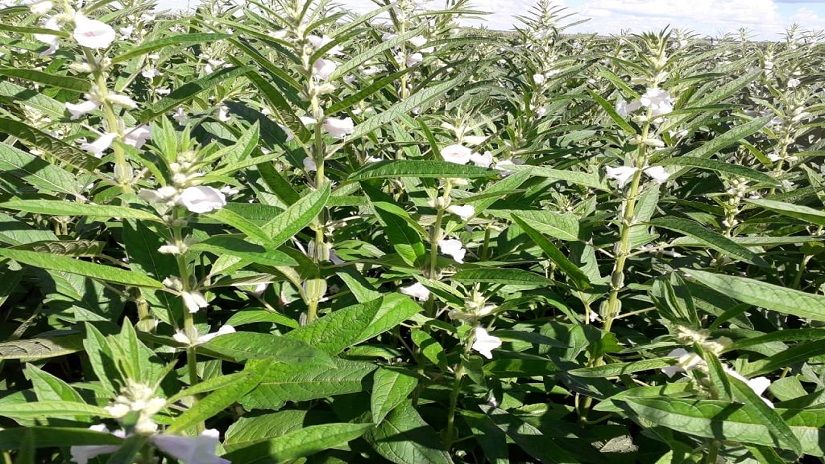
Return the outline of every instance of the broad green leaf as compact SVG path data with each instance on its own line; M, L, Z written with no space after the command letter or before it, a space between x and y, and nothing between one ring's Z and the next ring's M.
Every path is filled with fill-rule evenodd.
M426 254L426 250L419 233L415 228L410 225L411 218L407 212L396 205L385 202L373 202L373 206L377 214L385 226L385 235L387 239L392 245L398 254L409 266L414 266L417 261Z
M124 440L110 433L93 431L85 428L45 427L12 428L0 429L0 449L7 450L17 449L21 445L20 438L23 433L33 434L33 443L36 448L65 447L67 443L76 446L103 445L119 445Z
M777 442L781 443L783 448L791 450L798 454L801 453L801 446L799 441L785 422L772 407L767 405L760 396L756 394L749 385L740 379L733 376L728 375L728 379L736 396L740 399L744 400L745 404L755 411L755 418L762 424L766 426L770 434Z
M302 341L307 344L331 354L337 354L349 347L359 344L382 333L390 330L421 311L421 307L406 296L395 293L391 293L373 301L338 310L311 323L288 333L286 337Z
M232 462L241 462L251 464L261 462L284 462L310 455L346 444L346 443L359 437L372 428L373 424L331 423L329 424L316 425L288 432L280 436L261 443L242 448L227 454L226 458Z
M418 463L422 464L451 464L452 462L448 453L439 446L441 441L432 428L423 420L410 401L406 401L397 407L386 416L385 420L369 433L366 438L377 452L386 459L396 464Z
M507 168L517 174L523 172L529 173L530 176L541 177L567 182L571 184L583 186L603 191L610 191L610 187L602 181L597 173L591 173L578 171L554 169L545 166L519 165L515 165Z
M552 281L540 275L531 272L516 268L500 268L492 269L480 268L478 269L464 269L453 275L452 279L459 282L472 283L487 283L505 285L544 286L548 286L552 285Z
M0 257L11 259L20 263L45 269L71 273L93 278L99 280L140 287L163 288L163 284L143 274L103 265L51 254L30 251L6 249L0 249Z
M296 321L282 314L266 309L256 309L252 308L236 312L227 320L226 324L236 327L244 325L264 322L277 324L291 328L298 328L299 326Z
M235 332L216 337L201 346L201 348L217 355L236 361L241 361L250 359L269 360L286 363L317 363L330 365L331 359L324 351L296 339L285 336L278 336L266 333L246 332Z
M268 250L261 246L246 241L238 237L227 235L215 235L188 248L193 251L207 251L216 254L217 256L228 255L235 256L251 262L263 265L276 267L279 266L297 266L298 264L295 260L285 253L275 250Z
M49 338L37 337L33 338L0 342L0 360L16 359L24 362L33 361L68 355L83 350L82 342L83 338L77 334L66 335Z
M78 403L82 403L83 399L78 392L67 383L60 379L46 372L32 364L26 364L25 376L32 382L32 386L39 401L66 401Z
M825 344L820 339L817 341L798 344L782 351L766 359L761 359L748 364L742 370L743 375L757 375L770 373L770 372L790 367L813 358L825 355Z
M167 96L158 101L148 108L143 111L138 118L140 122L148 122L157 116L166 112L194 98L199 94L213 88L222 82L239 77L246 74L250 69L249 67L230 67L220 69L207 76L186 83L180 87L174 90Z
M783 215L795 218L814 224L825 226L825 210L811 208L806 206L772 200L762 199L757 200L746 200L748 203L756 205L769 210L774 211Z
M161 218L155 214L150 212L132 208L120 206L90 204L56 200L11 200L0 204L1 208L30 213L57 216L80 216L102 218L136 219L161 222Z
M3 132L15 137L27 143L43 150L56 157L62 161L84 171L92 172L100 164L100 160L75 147L40 130L29 126L21 122L11 119L0 117L0 126Z
M372 363L362 362L333 358L334 367L316 363L288 364L275 363L269 369L258 386L245 397L242 402L246 407L269 409L276 405L286 401L305 401L363 391L365 379L375 370L376 366Z
M22 79L48 86L60 88L78 92L88 92L91 85L90 81L86 79L81 79L69 76L52 74L47 72L30 69L8 68L0 68L0 75L15 78Z
M308 411L304 410L284 410L273 413L254 416L245 416L241 417L230 425L227 431L223 446L229 452L284 435L292 431L302 428L305 422Z
M728 256L753 264L765 267L769 266L763 259L753 252L724 236L706 228L694 221L687 219L672 217L661 217L648 221L654 226L659 227L682 233L698 241L702 244L718 251Z
M372 415L372 419L375 424L380 424L388 413L405 401L416 387L418 383L418 379L413 376L395 369L384 368L380 368L374 373L373 383L373 387L371 395L370 408Z
M293 204L288 207L285 211L268 222L261 227L270 239L269 246L277 247L285 243L313 221L324 208L330 196L330 185L326 184L322 189L313 191L305 195Z
M109 413L104 408L79 402L59 401L37 401L39 402L19 403L0 403L0 416L15 419L62 418L72 418L76 416L94 416L106 418L110 417Z
M485 168L469 165L465 166L444 161L416 160L398 160L394 161L382 161L368 164L348 177L347 182L381 178L415 177L420 178L484 178L497 176L496 172Z
M690 167L713 171L738 177L751 180L755 182L771 185L777 185L776 179L762 172L743 166L715 160L711 159L687 157L672 157L656 163L663 166L677 166Z
M819 321L825 321L825 296L806 293L744 277L716 274L704 271L689 269L683 269L685 273L702 284L730 297L745 303L781 313Z
M551 260L557 264L564 274L568 276L574 283L577 288L584 289L590 286L589 278L581 269L572 262L553 244L539 232L530 226L516 215L512 215L513 219L526 233L530 238Z
M568 213L557 213L549 211L511 211L511 216L518 216L519 219L537 231L558 239L566 241L577 241L579 232L579 222L575 215Z
M655 358L638 361L628 362L612 363L594 367L577 368L567 371L568 374L580 377L596 378L613 377L651 370L656 370L673 365L676 359L672 358Z

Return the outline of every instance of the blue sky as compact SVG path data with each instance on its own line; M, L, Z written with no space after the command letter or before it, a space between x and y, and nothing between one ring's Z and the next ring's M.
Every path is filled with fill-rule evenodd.
M786 27L794 23L808 29L825 30L825 0L555 0L560 4L579 14L579 18L591 18L588 22L576 28L578 32L618 33L622 30L641 32L660 29L668 25L692 30L701 34L715 35L726 32L734 32L742 26L750 30L754 38L772 40L779 39ZM513 25L512 12L525 13L534 4L533 0L472 0L473 5L480 9L493 13L482 23L493 29L508 29ZM341 4L363 12L375 6L370 0L335 0ZM158 0L162 9L195 5L198 0ZM436 5L441 2L436 0L429 3Z

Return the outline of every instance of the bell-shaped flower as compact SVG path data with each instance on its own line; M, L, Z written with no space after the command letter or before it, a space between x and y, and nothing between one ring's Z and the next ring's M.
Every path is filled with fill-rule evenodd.
M748 387L758 396L762 397L763 393L768 389L772 382L766 377L762 376L749 379L746 378L733 369L727 366L723 366L723 368L727 374L747 384ZM766 404L772 408L774 407L773 403L769 400L765 398L761 398Z
M472 161L474 165L487 168L492 164L493 160L493 156L491 152L487 151L481 154L477 153L472 153L470 156L470 161Z
M417 300L421 301L425 301L429 299L431 293L429 289L419 282L418 282L406 287L401 287L399 291L403 294L407 295Z
M321 80L327 80L337 68L337 64L330 60L322 59L318 59L313 65L313 76Z
M452 163L464 165L470 162L473 153L471 149L459 144L454 144L446 147L441 150L441 154L444 160Z
M231 461L219 457L215 454L219 441L219 432L215 429L208 429L203 431L198 437L157 434L151 437L152 443L162 452L176 459L182 464L231 464Z
M185 207L189 211L193 213L208 213L223 208L226 204L225 195L217 189L207 186L193 186L185 189L181 192L177 200L178 204Z
M133 33L134 33L135 28L132 24L128 26L119 28L118 30L120 33L122 38L125 39L129 39L131 38Z
M117 135L113 133L105 133L92 142L86 142L81 145L81 149L88 152L97 158L101 158L103 154L111 145Z
M153 68L147 68L141 71L141 76L148 79L152 79L160 75L160 73L156 68L152 67Z
M126 95L120 94L111 93L106 96L106 100L114 105L121 106L126 108L133 109L137 108L137 103L130 97Z
M633 177L637 170L638 169L634 167L624 166L618 167L606 167L606 173L608 178L612 179L617 181L619 188L623 188Z
M218 110L218 112L217 119L221 122L228 122L231 118L228 107L224 105L221 105Z
M41 1L30 4L29 8L32 14L37 15L42 15L50 11L53 7L53 1Z
M644 173L647 175L657 183L660 184L667 182L670 174L666 171L664 167L660 166L652 166L644 169Z
M475 146L480 144L487 140L487 138L489 137L485 136L468 135L463 137L463 141L468 145L473 146Z
M414 47L419 48L426 44L427 43L427 39L423 36L418 35L420 36L415 36L409 39L409 43Z
M323 35L324 36L313 35L307 36L307 40L312 46L316 50L325 46L333 40L329 36ZM339 45L335 45L325 52L327 55L336 56L342 54L342 49Z
M38 41L49 45L49 48L40 54L42 56L47 56L53 54L59 47L59 39L57 35L49 34L34 34L34 38ZM58 16L52 16L45 21L42 28L53 30L59 30Z
M471 217L475 214L475 208L471 205L464 205L460 206L456 205L451 205L445 210L458 216L465 221Z
M665 90L657 88L649 88L641 97L639 101L646 108L650 109L653 116L658 116L670 113L673 111L673 98Z
M184 124L185 126L188 121L188 116L183 108L184 107L178 107L175 111L175 112L172 116L172 117L178 124L183 126Z
M463 263L463 260L466 254L466 250L460 240L450 239L442 239L438 241L438 246L443 254L451 256L455 261L459 263Z
M215 332L197 336L195 340L190 339L183 331L178 330L173 336L174 340L182 344L189 346L193 346L206 343L216 337L236 332L233 326L229 325L224 325Z
M420 53L416 52L411 54L406 57L405 63L407 67L412 67L422 62L423 60L423 55Z
M537 74L532 75L532 79L533 81L536 85L540 85L542 84L546 81L546 77L542 74Z
M474 340L471 348L476 351L487 359L492 359L492 350L501 346L502 342L500 338L490 335L487 330L481 327L476 327L474 330Z
M299 119L304 126L307 126L312 125L317 123L317 121L315 118L308 116L300 116Z
M312 158L308 157L305 157L302 161L304 168L307 172L313 172L317 171L317 166L315 162Z
M351 118L347 117L342 119L334 118L328 118L324 121L323 126L324 130L334 138L341 139L354 132L354 124Z
M145 201L152 203L163 203L171 201L175 199L179 192L175 187L165 186L156 190L146 189L141 189L138 194L139 197Z
M90 98L79 103L65 103L65 107L70 113L70 118L73 120L79 119L82 116L95 110L99 107L100 103L94 99Z
M667 357L677 358L677 363L673 365L661 369L668 377L672 377L678 373L682 373L691 371L695 369L706 365L703 359L695 353L689 352L682 348L677 348L668 353Z
M82 46L95 49L103 49L108 47L115 40L115 32L112 27L100 21L91 19L81 14L76 14L74 18L75 28L73 32L73 36L78 43Z
M198 291L187 291L181 292L181 296L183 300L184 304L190 313L195 313L199 311L199 309L207 307L208 303L202 293Z
M797 87L801 84L800 80L796 78L790 78L787 83L787 87L790 89L794 89Z
M114 453L120 449L120 445L80 445L70 447L71 460L78 464L88 464L89 461L99 456ZM89 429L98 432L110 433L120 438L125 438L125 433L122 429L111 433L104 424L89 426Z
M151 136L151 131L150 126L144 124L139 126L126 129L123 142L127 145L131 146L139 150Z
M636 111L642 107L641 103L637 100L629 103L620 97L616 104L615 108L618 114L625 118L626 118L632 113Z

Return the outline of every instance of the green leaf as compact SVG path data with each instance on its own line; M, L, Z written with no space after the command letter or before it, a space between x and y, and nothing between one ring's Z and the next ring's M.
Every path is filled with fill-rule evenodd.
M287 364L277 363L272 365L258 386L245 397L242 402L246 407L270 409L274 405L287 401L305 401L332 396L359 392L365 390L364 381L376 367L373 363L362 362L333 358L334 367L316 363L310 364Z
M0 204L1 208L30 213L57 216L78 216L104 218L138 219L158 222L162 221L160 217L153 213L128 207L78 203L60 200L11 200Z
M64 447L68 444L75 446L104 445L120 445L123 439L109 433L96 431L80 428L54 427L47 427L7 428L0 431L0 449L7 450L19 449L21 443L20 438L23 433L33 434L33 443L36 448Z
M26 364L25 375L32 383L32 387L39 401L66 401L78 403L82 403L83 399L76 390L62 380L44 371L32 364Z
M568 170L559 170L543 166L521 165L514 165L507 168L517 174L524 172L529 173L530 176L543 177L559 181L564 181L574 185L579 185L603 191L610 191L610 187L602 181L597 173L592 173Z
M112 58L112 64L125 61L134 57L142 55L158 49L177 50L182 50L178 48L171 47L177 45L186 45L200 43L213 43L226 38L230 37L230 35L221 33L194 33L190 34L182 34L149 41L132 48L123 53Z
M416 387L418 383L418 379L413 376L395 369L384 368L380 368L374 373L373 388L370 403L371 405L372 419L375 424L380 424L387 415L387 414L405 401Z
M224 457L232 462L240 462L252 464L259 462L283 462L299 458L344 445L348 442L359 437L372 428L373 424L331 423L329 424L315 425L288 432L278 437L231 452Z
M368 134L374 130L406 115L414 108L419 107L432 100L440 97L464 81L464 77L462 76L428 87L414 94L405 100L399 101L383 112L371 117L365 121L355 126L354 132L348 138L348 140L354 140Z
M218 70L207 76L186 83L182 86L172 91L169 95L158 101L142 112L138 118L140 122L146 122L194 98L199 94L216 86L222 82L239 77L246 74L251 69L248 67L226 67Z
M783 215L799 219L814 224L825 226L825 213L821 210L816 209L801 205L797 205L773 200L761 199L757 200L746 200L748 203L756 205L769 210L774 211Z
M236 402L259 384L266 373L272 362L261 362L249 361L246 366L242 376L237 377L235 381L201 399L193 406L177 417L167 429L167 433L181 432L202 422L214 416Z
M0 75L26 80L37 83L78 92L88 92L90 88L91 84L89 80L63 75L58 75L31 69L5 68L0 68Z
M568 374L579 377L594 378L598 378L613 377L651 370L656 370L673 365L675 361L673 358L656 358L638 361L628 362L612 363L594 367L578 368L567 371Z
M30 127L24 123L11 119L0 117L0 127L4 133L6 133L43 150L65 162L77 168L88 172L92 172L100 164L100 160L75 147L38 129Z
M330 196L330 185L326 183L322 189L313 191L303 197L290 206L282 213L261 227L270 239L269 246L277 247L285 243L313 221L324 208Z
M79 194L81 187L76 176L61 168L42 159L6 144L0 142L0 168L5 174L14 176L36 187L44 192L63 193L71 195Z
M705 228L700 224L694 221L687 219L672 217L661 217L650 220L649 223L654 226L671 230L682 233L696 240L702 244L718 251L730 257L761 266L768 267L768 263L762 258L745 247L740 245L726 237L711 230Z
M292 431L302 428L307 416L307 410L284 410L273 413L254 416L245 416L241 417L230 425L227 431L223 446L229 452L284 435Z
M386 459L397 464L452 464L449 454L438 446L441 441L432 428L423 420L410 401L405 401L388 414L384 421L368 434L366 438L377 452Z
M745 303L781 313L819 321L825 321L825 296L805 293L800 291L779 286L743 277L725 275L690 269L683 269L684 273L702 284L730 297Z
M820 340L808 343L801 343L786 349L766 359L762 359L749 363L742 370L743 375L757 375L769 373L776 370L783 369L819 356L825 355L825 344Z
M389 40L383 41L377 46L372 46L365 48L363 52L354 55L350 57L329 76L328 80L333 81L345 75L351 71L356 69L363 63L376 56L381 54L394 47L405 44L411 38L421 33L421 27L398 35Z
M481 268L479 269L465 269L458 272L452 277L455 281L467 283L488 283L504 285L543 286L553 285L552 281L540 275L520 269L514 268L508 268L486 269Z
M664 166L680 166L697 168L731 175L751 180L755 182L771 185L776 185L779 183L774 178L762 172L743 166L710 159L686 157L674 157L657 162L657 164Z
M520 220L537 231L558 239L566 241L578 241L579 229L579 223L578 219L574 214L566 213L557 213L549 211L523 211L511 211L511 217L517 215Z
M724 133L715 137L697 148L681 156L681 157L704 158L708 158L718 152L722 149L737 143L741 140L757 132L765 126L771 118L769 115L764 117L756 118L746 123L735 127ZM679 171L671 175L669 179L674 180L690 168L684 168Z
M590 287L590 281L586 274L577 266L572 262L553 244L539 232L530 226L516 215L512 215L513 219L552 261L556 263L563 272L566 275L572 280L577 288L584 289Z
M591 90L586 91L591 97L610 117L613 121L629 135L634 136L638 134L637 128L635 128L617 112L613 104L604 99L602 96Z
M346 181L349 182L380 178L416 177L421 178L488 178L498 176L497 172L489 169L470 165L465 166L445 161L417 160L396 160L394 161L382 161L368 164L349 176Z
M747 383L736 377L728 375L728 379L736 396L745 402L755 413L754 418L767 427L770 434L783 448L792 450L797 454L801 454L801 446L799 441L785 422L772 407L767 405L760 396L755 393Z
M283 266L297 266L298 264L294 259L285 253L275 250L268 250L261 246L246 241L238 237L227 235L215 235L188 248L193 251L207 251L215 254L218 256L227 255L239 257L250 262L272 267Z
M419 233L415 228L410 225L412 219L407 212L398 206L387 202L376 201L372 203L374 209L378 216L385 225L385 235L388 240L401 258L410 266L414 266L417 261L426 254L426 250Z
M0 416L15 419L60 418L72 418L76 416L95 416L107 418L111 416L104 408L79 402L59 401L37 401L39 402L17 403L0 403Z
M11 259L20 263L45 269L71 273L93 278L99 280L141 287L164 288L163 284L141 273L117 268L50 254L30 251L6 249L0 249L0 257Z
M0 360L14 359L26 362L68 355L83 350L83 337L77 334L68 335L46 338L37 337L33 338L0 342Z
M236 312L227 320L226 324L236 327L248 324L259 323L264 322L277 324L291 328L298 328L299 326L297 322L282 314L266 309L256 309L252 308Z
M296 339L285 336L278 336L266 333L246 332L236 332L219 336L200 346L200 348L234 361L241 361L251 359L269 360L286 363L317 363L331 365L331 358L322 350Z
M409 318L421 311L421 307L409 298L401 294L391 293L373 301L338 310L311 323L288 333L286 337L302 341L309 345L332 354L337 354L349 347L356 345L392 329Z

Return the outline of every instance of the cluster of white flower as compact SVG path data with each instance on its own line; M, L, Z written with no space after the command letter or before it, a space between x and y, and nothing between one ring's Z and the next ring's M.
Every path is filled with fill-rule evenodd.
M224 325L215 332L202 335L198 335L196 329L196 335L194 339L187 336L185 332L181 330L177 330L173 337L174 340L182 344L189 346L194 346L206 343L216 337L232 333L236 333L234 327L230 325Z
M493 161L492 153L488 151L480 154L465 146L460 144L454 144L446 147L441 150L441 154L444 160L456 164L465 165L471 162L475 165L481 167L490 167Z
M203 293L195 289L185 290L182 281L177 277L167 277L163 280L163 284L168 288L178 293L181 297L187 310L191 313L196 313L202 308L206 308L208 303Z
M607 177L617 181L618 188L624 188L639 169L635 167L628 166L612 167L605 167ZM643 172L657 183L660 184L666 183L670 175L664 167L660 166L652 166L644 168Z
M642 108L646 108L650 111L651 115L655 118L668 114L672 112L674 103L673 99L667 91L657 88L648 88L644 94L640 98L629 103L621 98L617 101L616 108L617 113L626 118L626 117Z
M166 400L155 395L155 389L145 384L129 381L116 398L113 403L105 408L113 418L133 424L136 432L140 434L150 434L155 432L159 425L151 418L166 406Z

